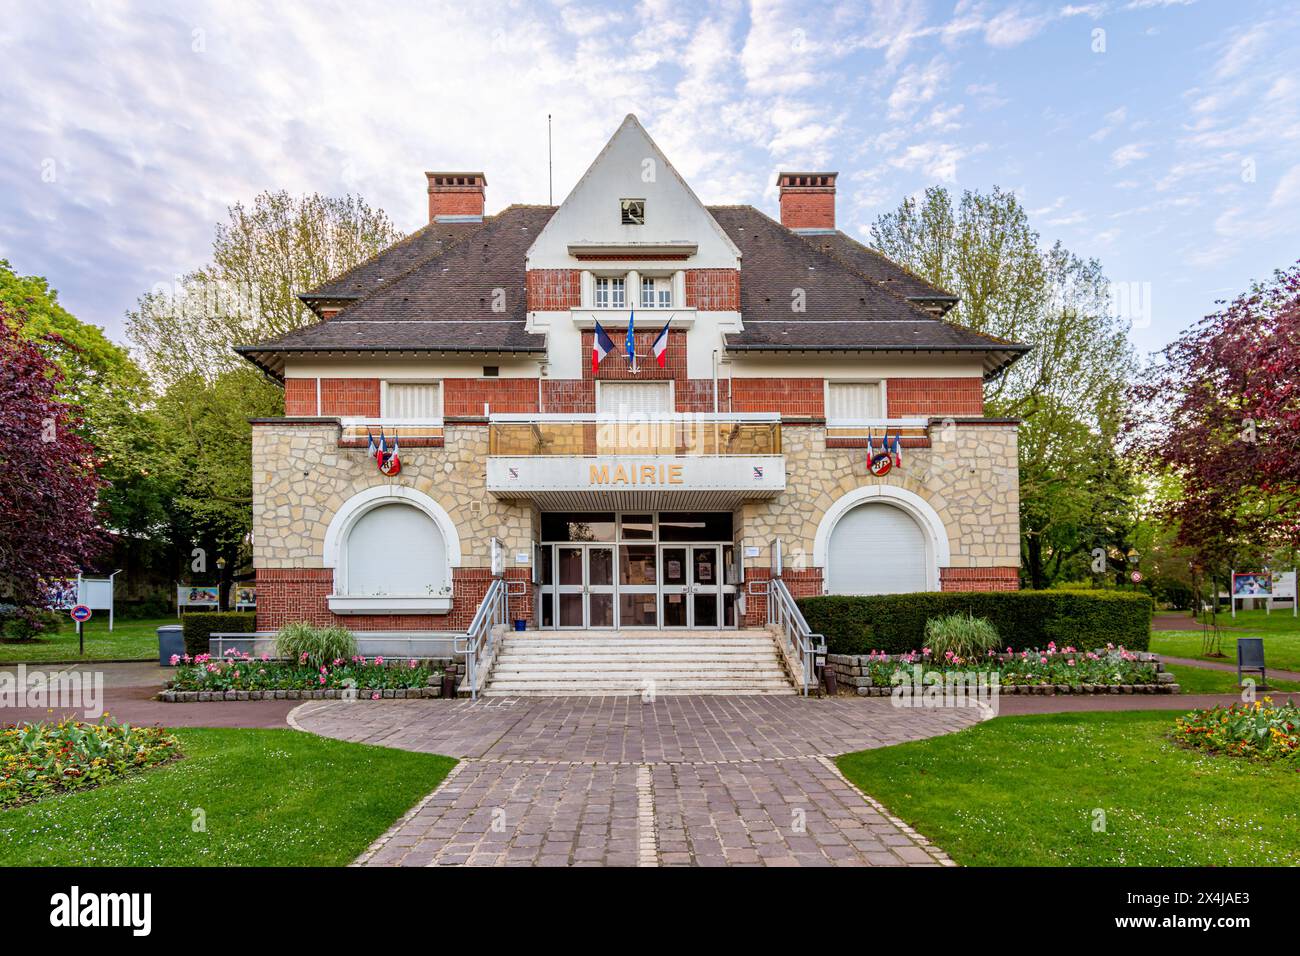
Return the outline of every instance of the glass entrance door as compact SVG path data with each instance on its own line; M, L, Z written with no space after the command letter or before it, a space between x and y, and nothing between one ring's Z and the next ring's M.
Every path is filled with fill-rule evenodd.
M722 593L723 588L720 545L666 545L661 547L663 627L715 628L723 626L720 616L723 612Z
M662 617L664 628L684 628L690 626L689 550L688 546L661 546L662 584L661 588L663 612Z
M691 606L692 618L690 626L700 628L715 628L720 626L719 616L720 608L720 576L719 545L706 546L692 546L691 573Z
M582 545L562 545L556 547L556 586L558 610L557 626L561 628L609 628L614 626L614 601L615 593L614 570L614 548L610 546Z

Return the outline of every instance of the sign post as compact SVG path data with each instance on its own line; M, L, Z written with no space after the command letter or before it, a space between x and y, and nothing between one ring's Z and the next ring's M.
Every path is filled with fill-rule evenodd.
M77 625L77 630L79 642L79 654L84 657L84 639L83 626L84 622L90 619L92 615L91 608L83 604L79 604L70 609L70 615Z

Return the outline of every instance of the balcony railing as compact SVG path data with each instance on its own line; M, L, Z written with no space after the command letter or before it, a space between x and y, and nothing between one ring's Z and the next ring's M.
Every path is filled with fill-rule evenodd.
M781 454L781 427L778 415L714 413L670 415L493 415L489 427L489 455L510 457L639 455L708 456L753 456Z

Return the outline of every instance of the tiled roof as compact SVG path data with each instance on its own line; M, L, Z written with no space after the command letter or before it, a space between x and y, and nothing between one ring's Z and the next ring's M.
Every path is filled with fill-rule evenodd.
M545 352L545 336L527 333L526 253L556 207L515 205L479 223L433 224L307 295L308 301L355 298L334 317L237 351L269 373L281 375L285 353L334 352ZM930 314L909 299L932 298L942 293L842 234L798 235L750 206L717 206L708 209L742 253L740 300L743 331L726 337L728 351L958 351L983 353L986 375L995 374L1028 349L1024 346L968 330Z
M820 250L839 259L855 271L886 289L909 299L951 306L958 301L957 297L917 276L877 251L859 242L842 232L800 234L804 240Z

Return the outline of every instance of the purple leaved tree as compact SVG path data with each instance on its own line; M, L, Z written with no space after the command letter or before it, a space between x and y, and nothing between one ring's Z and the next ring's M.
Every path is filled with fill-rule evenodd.
M47 582L76 575L91 560L103 542L95 515L96 495L102 483L96 474L92 446L75 431L81 425L80 410L58 398L62 374L57 364L17 332L19 319L0 306L0 600L29 609L44 605Z

